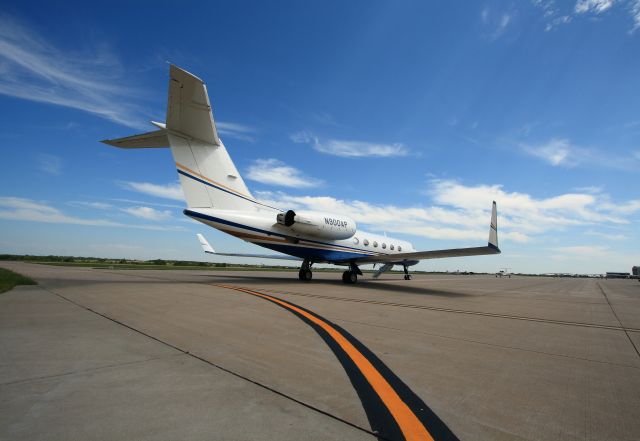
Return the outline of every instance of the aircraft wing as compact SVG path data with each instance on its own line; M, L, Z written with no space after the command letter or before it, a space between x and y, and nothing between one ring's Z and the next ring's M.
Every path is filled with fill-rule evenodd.
M229 253L221 253L215 251L204 237L203 235L198 233L197 237L202 247L204 252L208 254L224 256L241 257L263 258L281 260L302 261L303 259L297 257L286 255L249 254Z
M498 246L497 225L497 213L496 202L494 201L492 207L492 213L489 234L489 238L487 246L479 247L461 248L413 252L407 253L384 254L373 256L368 256L355 260L357 264L376 263L383 263L402 264L408 262L415 262L420 260L453 257L500 254L501 252Z

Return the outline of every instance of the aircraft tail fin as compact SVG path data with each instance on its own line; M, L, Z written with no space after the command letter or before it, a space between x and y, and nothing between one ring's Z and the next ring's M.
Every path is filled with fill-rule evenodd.
M175 163L188 208L211 208L228 210L252 211L257 209L257 205L230 157L218 135L206 87L202 80L177 66L171 64L168 94L166 124L153 122L159 129L153 132L117 139L102 141L109 145L124 148L170 147Z
M220 141L214 121L206 86L202 80L194 75L174 65L170 65L170 75L166 121L166 128L170 130L211 145L220 145Z

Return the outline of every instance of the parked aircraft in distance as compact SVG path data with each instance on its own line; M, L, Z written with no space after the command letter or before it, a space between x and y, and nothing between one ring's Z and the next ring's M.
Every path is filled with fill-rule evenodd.
M299 273L300 280L309 281L312 277L312 264L327 263L349 267L341 278L346 283L355 283L362 273L359 266L363 264L382 264L374 278L396 265L403 266L406 280L411 279L407 268L424 259L498 254L496 202L493 202L488 242L487 246L426 251L416 251L410 242L358 230L354 220L342 214L282 209L268 205L254 198L241 177L218 135L206 87L203 80L171 64L166 123L151 122L158 130L142 134L102 142L119 148L143 148L170 147L187 204L184 214L207 225L244 240L286 254L278 255L216 253L203 236L198 233L198 239L206 253L230 256L269 258L302 261Z

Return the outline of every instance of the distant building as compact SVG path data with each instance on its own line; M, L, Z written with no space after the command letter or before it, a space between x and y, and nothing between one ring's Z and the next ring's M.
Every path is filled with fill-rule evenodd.
M640 276L640 266L634 266L632 269L632 274L635 276Z
M630 278L630 274L626 272L607 272L606 274L606 278L622 278L626 279Z

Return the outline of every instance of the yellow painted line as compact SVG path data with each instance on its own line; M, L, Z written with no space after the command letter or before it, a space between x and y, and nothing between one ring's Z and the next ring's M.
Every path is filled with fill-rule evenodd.
M353 361L395 419L406 440L411 441L416 440L433 440L433 438L417 417L398 395L392 387L361 352L347 340L344 336L328 323L296 306L272 296L243 288L227 285L215 285L220 287L239 291L269 300L297 313L319 326L328 333Z

